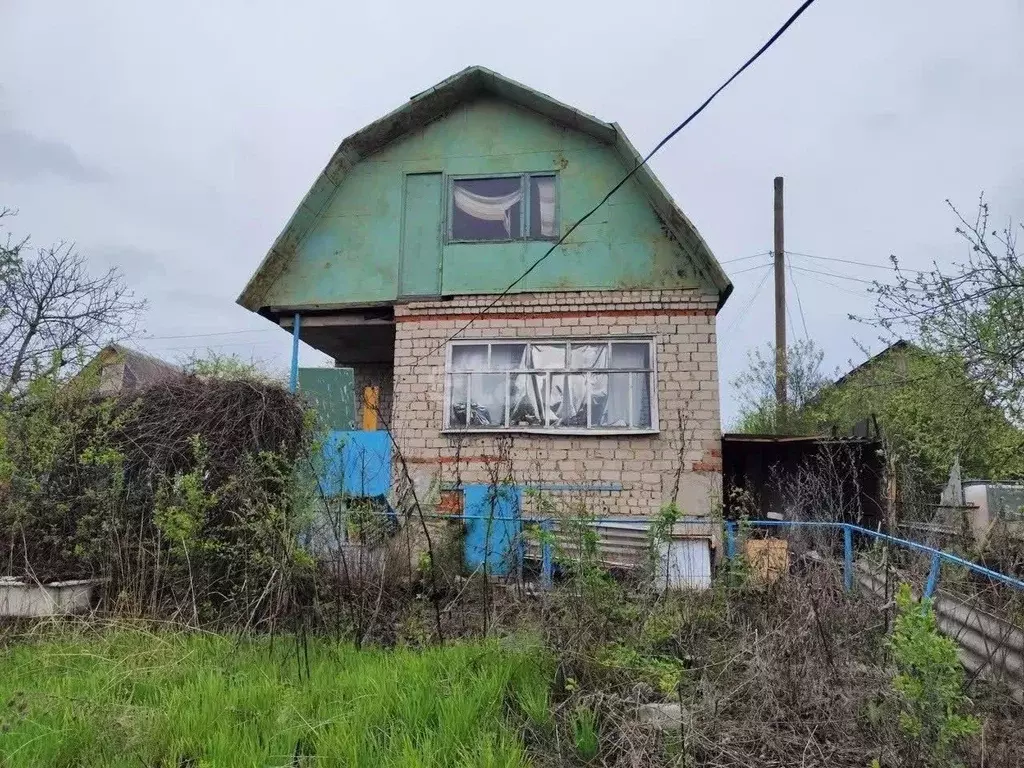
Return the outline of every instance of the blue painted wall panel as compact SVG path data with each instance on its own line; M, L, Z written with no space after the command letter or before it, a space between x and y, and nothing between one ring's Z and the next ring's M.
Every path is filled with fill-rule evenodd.
M521 493L517 486L468 485L464 489L465 551L466 565L471 571L482 570L486 560L488 573L492 575L506 575L513 571L522 556L520 509Z
M328 496L336 496L344 493L355 496L376 496L385 495L390 491L392 446L389 433L385 431L352 431L332 430L324 443L324 468L320 485Z

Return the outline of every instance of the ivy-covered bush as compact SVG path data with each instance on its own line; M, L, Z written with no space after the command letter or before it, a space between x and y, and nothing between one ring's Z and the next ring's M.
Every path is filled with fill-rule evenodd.
M86 379L61 384L51 379L35 380L16 403L8 403L0 413L0 574L44 582L77 578L103 579L102 597L106 608L196 620L225 616L252 622L287 598L295 576L308 572L312 565L295 544L313 506L306 468L312 441L310 420L300 400L272 382L188 376L116 398L98 398Z

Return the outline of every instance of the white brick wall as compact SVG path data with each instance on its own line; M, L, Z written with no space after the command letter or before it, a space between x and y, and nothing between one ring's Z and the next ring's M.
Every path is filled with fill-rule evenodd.
M516 483L572 484L619 483L623 490L587 493L587 502L598 514L652 514L671 497L678 467L682 464L677 501L685 514L706 515L719 497L721 480L720 427L714 297L686 290L606 292L560 292L507 296L480 318L476 315L493 300L491 296L459 297L450 301L426 301L397 306L393 415L394 436L418 487L425 488L434 480L487 483L499 440L492 434L442 434L446 339L475 318L457 338L605 337L623 335L643 335L655 338L660 432L656 435L514 435L509 468Z

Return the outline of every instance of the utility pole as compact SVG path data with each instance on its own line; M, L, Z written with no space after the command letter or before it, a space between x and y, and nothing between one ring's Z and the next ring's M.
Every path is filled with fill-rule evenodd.
M784 414L787 400L786 327L785 270L783 180L782 176L774 178L774 271L775 293L775 334L776 398L778 417L781 418Z

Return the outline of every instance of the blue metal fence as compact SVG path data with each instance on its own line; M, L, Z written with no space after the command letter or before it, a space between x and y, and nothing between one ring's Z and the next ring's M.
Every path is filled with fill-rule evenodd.
M937 586L943 562L953 564L1013 588L1024 591L1024 580L1007 575L947 552L913 541L896 537L849 523L817 521L744 520L742 525L752 528L812 528L842 531L844 554L844 586L847 591L853 590L854 580L854 534L931 556L931 564L923 594L927 599L933 595ZM737 534L739 523L735 521L724 521L724 543L726 559L733 560L737 555ZM551 584L553 564L550 541L543 541L542 546L542 584ZM539 525L541 529L550 532L553 522L551 518L523 518L523 523ZM678 520L676 525L691 525L708 527L712 520ZM593 524L622 522L622 518L600 519L587 520ZM637 516L636 521L650 523L654 518Z
M943 562L955 564L985 577L1020 590L1024 590L1024 581L1001 573L960 557L914 541L903 539L848 523L839 523L816 521L795 521L754 520L742 522L744 525L756 528L789 527L806 527L842 529L844 541L844 583L847 590L852 589L854 576L853 563L853 537L854 533L910 550L931 555L931 564L923 595L927 598L934 594ZM737 525L736 521L725 521L726 555L730 559L735 557L736 548L735 544Z
M935 593L943 563L955 565L1015 589L1024 591L1024 580L1004 574L958 556L914 541L896 537L849 523L817 521L746 520L742 521L723 521L723 534L725 557L731 561L737 557L738 532L741 525L747 528L810 528L842 531L844 555L844 585L847 591L852 590L854 581L854 534L930 556L931 562L923 596L930 597ZM466 510L458 519L469 521L515 522L526 527L535 526L544 533L541 543L542 584L551 585L554 563L550 533L554 530L555 518L530 516L473 514ZM611 518L588 518L583 521L588 524L610 524L628 522L651 523L655 518L644 516ZM677 520L674 525L712 526L716 521L704 519ZM424 513L427 518L452 519L452 514Z

